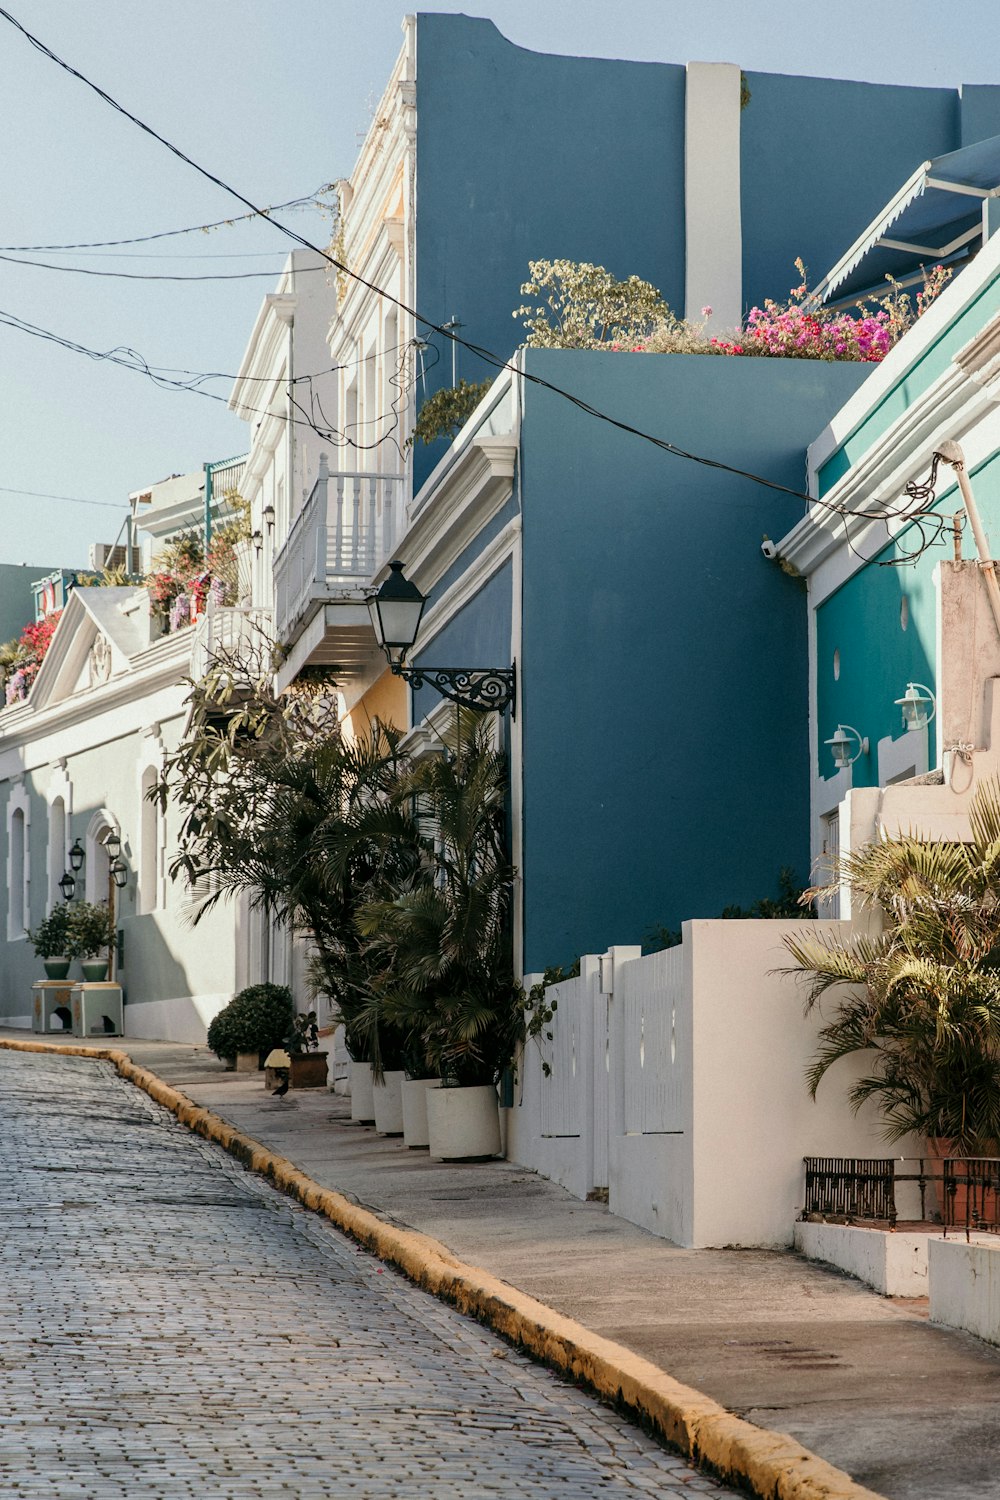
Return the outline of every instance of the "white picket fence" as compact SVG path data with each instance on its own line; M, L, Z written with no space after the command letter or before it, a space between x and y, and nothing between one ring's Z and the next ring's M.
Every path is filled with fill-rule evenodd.
M682 1245L790 1245L803 1186L803 1156L882 1156L886 1149L873 1108L853 1116L846 1095L864 1065L840 1062L812 1101L803 1082L821 1018L805 1015L798 984L780 972L790 961L781 938L802 924L771 921L699 921L685 923L682 946L643 958L638 948L613 948L606 955L583 957L580 975L546 991L558 1006L545 1036L526 1045L520 1063L513 1107L506 1111L506 1156L558 1182L580 1198L601 1197L606 1188L610 1210ZM810 923L811 931L847 932L848 923Z

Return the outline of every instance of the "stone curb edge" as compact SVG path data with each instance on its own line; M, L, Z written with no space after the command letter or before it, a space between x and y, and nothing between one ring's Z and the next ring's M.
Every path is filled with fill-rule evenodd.
M111 1062L123 1078L139 1087L198 1135L215 1143L304 1206L319 1213L422 1288L480 1320L541 1361L630 1412L686 1457L762 1500L885 1500L802 1446L790 1436L759 1427L733 1415L713 1399L677 1381L651 1362L600 1336L481 1269L458 1260L441 1243L416 1231L395 1227L331 1189L322 1188L287 1159L248 1136L139 1065L123 1050L0 1038L4 1049L77 1056Z

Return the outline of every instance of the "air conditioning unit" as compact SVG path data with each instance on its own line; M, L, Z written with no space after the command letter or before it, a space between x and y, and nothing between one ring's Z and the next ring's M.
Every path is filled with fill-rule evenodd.
M98 544L91 544L89 548L89 567L97 571L122 567L126 566L127 550L124 545ZM130 573L142 573L141 549L134 546L131 550L131 563L128 569Z

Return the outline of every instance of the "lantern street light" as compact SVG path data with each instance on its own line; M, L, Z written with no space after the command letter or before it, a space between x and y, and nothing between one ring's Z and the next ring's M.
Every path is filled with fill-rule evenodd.
M124 861L119 858L114 858L110 865L110 873L115 885L119 889L124 889L127 883L128 877L128 868Z
M837 770L847 769L862 755L868 755L870 746L868 738L861 736L857 730L850 726L838 724L835 734L825 742L830 748ZM857 742L857 749L851 754L853 741Z
M105 837L103 844L112 863L117 861L121 851L121 839L117 832L112 830Z
M263 509L262 516L270 535L274 530L276 514L274 506L269 503Z
M415 643L427 598L412 581L405 578L401 561L392 561L388 576L379 589L369 596L367 602L377 642L384 653L393 674L401 677L415 689L430 685L443 696L463 707L479 710L494 709L501 713L515 708L516 668L456 668L414 667L406 666L406 653Z
M73 875L69 871L65 871L58 884L64 899L67 903L72 899L75 889L76 882Z
M81 869L85 861L85 852L78 837L69 851L69 860L71 868L74 873L78 873Z
M922 683L909 682L902 698L894 701L901 708L903 723L908 732L915 732L925 728L936 715L936 700L932 691Z

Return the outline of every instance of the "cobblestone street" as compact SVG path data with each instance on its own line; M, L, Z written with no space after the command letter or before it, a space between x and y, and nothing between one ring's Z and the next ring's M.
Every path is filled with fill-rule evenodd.
M4 1186L0 1267L4 1320L0 1346L0 1492L6 1497L256 1497L261 1496L458 1497L671 1497L730 1493L658 1447L604 1406L533 1365L472 1322L427 1296L198 1138L103 1063L0 1051L0 1172Z

